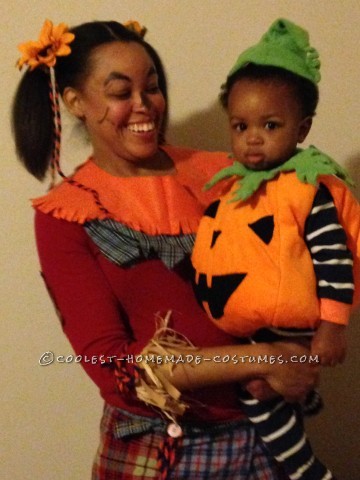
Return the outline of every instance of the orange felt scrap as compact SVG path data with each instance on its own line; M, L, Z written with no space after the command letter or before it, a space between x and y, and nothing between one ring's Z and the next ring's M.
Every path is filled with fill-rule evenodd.
M192 233L196 231L205 207L223 190L222 186L208 193L202 190L204 183L209 180L216 171L230 163L225 153L213 153L196 151L188 149L167 146L162 149L173 159L176 170L175 175L131 177L115 177L100 169L91 159L78 169L72 178L89 188L95 189L98 194L101 203L110 213L110 218L123 223L130 227L152 235L161 234L175 235L181 233ZM57 218L82 224L88 221L106 218L106 214L97 206L91 193L83 190L65 181L44 196L33 200L33 206L43 212L48 213Z

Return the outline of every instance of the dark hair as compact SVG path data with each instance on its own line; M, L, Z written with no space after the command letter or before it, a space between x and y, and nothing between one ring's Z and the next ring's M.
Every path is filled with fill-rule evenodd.
M21 80L14 98L12 112L12 127L18 156L28 171L38 179L43 180L49 166L55 139L54 138L52 103L50 99L50 89L49 85L50 77L49 69L37 68L32 71L27 70ZM159 87L167 103L167 86L165 72L160 58L155 49L135 32L114 21L96 21L82 24L69 30L75 35L74 41L70 44L71 54L64 57L58 57L54 68L56 81L61 96L67 86L79 88L91 71L91 63L90 58L94 48L104 44L118 41L128 43L134 42L142 45L152 60L157 71L159 82ZM163 144L167 121L167 108L159 136L159 142Z
M318 88L314 83L307 79L282 68L277 67L252 64L251 63L237 71L227 79L226 83L221 86L221 91L219 97L221 103L224 108L227 108L229 95L234 84L241 79L248 79L256 81L271 82L277 82L289 85L293 90L302 108L302 113L304 117L315 115L316 109L319 99L319 93Z

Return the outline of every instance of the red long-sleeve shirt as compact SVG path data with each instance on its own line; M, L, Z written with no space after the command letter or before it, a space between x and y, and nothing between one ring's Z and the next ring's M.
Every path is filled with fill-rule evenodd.
M217 329L208 319L195 300L190 281L190 265L186 262L171 271L158 259L137 262L131 267L120 267L107 260L90 238L80 223L56 218L51 213L43 213L40 207L35 216L36 237L41 269L48 288L60 314L64 331L77 355L82 355L84 360L82 364L87 373L100 389L101 396L110 404L141 415L153 415L154 411L134 398L121 395L117 387L113 369L105 366L100 360L114 356L119 358L127 347L127 355L139 354L156 330L155 322L157 314L164 315L171 309L171 327L185 335L196 347L234 344L236 340ZM196 401L193 414L200 418L216 420L238 417L239 411L234 385L201 389L188 394ZM98 357L99 361L93 363L90 359ZM214 171L218 170L219 164L213 166ZM215 156L209 154L209 160ZM208 177L213 173L211 168ZM72 187L76 193L78 188Z

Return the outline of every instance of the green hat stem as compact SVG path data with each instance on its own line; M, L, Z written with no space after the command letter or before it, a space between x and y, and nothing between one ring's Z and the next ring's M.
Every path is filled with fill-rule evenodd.
M316 84L320 81L320 64L319 55L316 49L310 46L308 32L299 26L286 19L277 19L271 26L258 43L241 53L228 76L229 77L248 64L253 64L265 66L272 66L282 68L307 79Z

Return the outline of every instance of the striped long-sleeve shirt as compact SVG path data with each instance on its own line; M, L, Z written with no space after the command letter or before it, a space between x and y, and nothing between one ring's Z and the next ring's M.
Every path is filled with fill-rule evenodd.
M339 222L336 208L329 190L321 183L314 200L311 212L307 220L305 227L305 239L311 255L317 280L318 297L331 299L340 302L348 304L352 303L354 290L353 265L352 253L348 248L346 234Z

